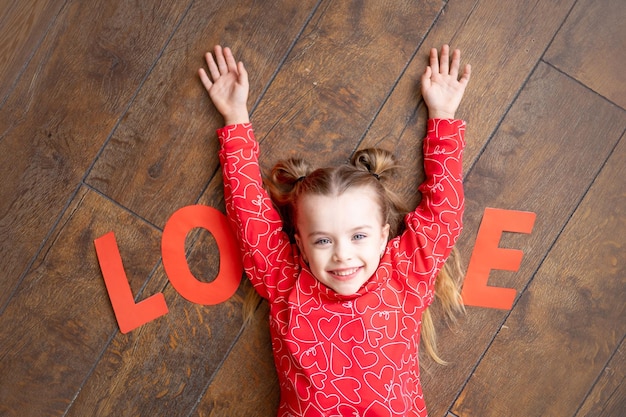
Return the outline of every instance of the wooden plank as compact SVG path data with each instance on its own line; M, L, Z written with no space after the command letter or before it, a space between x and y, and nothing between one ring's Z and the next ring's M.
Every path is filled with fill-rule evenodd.
M489 144L465 180L466 206L464 231L458 246L464 259L469 260L479 225L486 207L536 212L537 217L532 234L505 233L499 246L523 250L524 256L519 271L513 272L495 270L490 273L489 285L515 288L518 292L518 297L530 280L598 172L626 126L625 113L546 64L540 64L532 75ZM467 316L453 330L440 325L440 350L444 358L449 358L453 363L445 368L423 362L425 370L422 375L427 402L436 415L442 415L452 401L510 312L469 306Z
M626 177L626 140L622 139L556 243L484 357L455 404L453 412L465 416L492 416L513 415L536 416L574 416L581 401L590 389L607 362L626 334L626 236L623 229L626 224L626 207L623 200L626 195L626 182L615 179ZM626 117L622 110L620 120L625 123ZM625 401L623 394L617 396L617 400Z
M126 108L186 7L182 1L169 0L156 7L147 2L116 1L76 2L67 3L0 113L0 176L3 182L0 191L0 233L4 241L0 249L0 269L4 274L0 284L0 312L48 232L77 188L87 169Z
M545 59L550 63L623 108L626 108L626 86L623 73L626 66L626 31L623 26L626 19L626 3L621 0L583 0L578 2L547 52Z
M1 108L11 88L18 78L21 72L38 46L42 38L54 20L65 0L16 0L10 1L6 0L0 11L0 51L0 73L2 77L0 81L0 108Z
M145 291L148 295L163 292L169 309L168 314L125 335L117 334L104 352L64 416L77 417L94 414L101 416L118 416L122 410L124 415L189 415L206 389L207 383L218 370L241 331L242 323L242 301L244 289L240 288L228 301L212 306L199 305L183 299L169 284L164 269L160 266L148 282ZM214 239L207 231L200 230L193 236L189 236L187 244L187 259L190 269L199 280L209 282L217 275L221 261ZM223 210L222 196L216 194L215 200L206 201L212 206Z
M415 158L416 152L405 152L420 147L419 141L424 136L427 114L420 97L420 77L428 62L429 49L447 43L462 50L462 61L473 65L471 81L457 115L468 122L467 135L467 144L464 156L464 167L471 167L502 119L532 70L535 66L573 4L572 0L553 2L534 2L530 8L530 3L513 0L457 0L448 2L421 46L361 143L360 148L377 146L396 151L399 161L406 169L399 191L409 200L417 203L416 188L424 177L413 173L422 171L422 158Z
M129 281L134 294L138 293L159 258L159 233L153 228L92 191L82 188L67 210L61 222L36 260L35 264L0 318L0 414L9 417L59 416L63 414L100 355L117 326L95 254L93 240L112 230L115 234Z
M261 164L266 168L278 159L296 155L306 157L314 165L330 165L345 161L356 146L392 89L441 8L441 2L429 0L393 2L393 8L385 2L365 1L324 2L306 29L263 99L253 117L258 138L261 142L262 156Z
M271 350L271 344L268 321L269 309L267 303L263 302L245 327L242 335L215 377L191 417L220 416L276 416L280 392Z
M194 3L190 16L181 26L147 81L129 114L117 130L87 179L88 183L135 212L161 226L170 214L182 206L195 203L219 165L215 130L224 123L213 107L197 76L197 69L204 65L203 54L218 43L229 46L233 49L237 59L244 60L250 75L251 89L249 102L252 106L271 79L293 42L317 5L318 0L277 0L260 3L251 0L233 1L228 0L214 1L205 0ZM123 166L134 166L132 170L118 169Z
M242 290L226 302L213 306L204 306L192 303L179 296L171 286L163 287L166 278L164 272L160 269L150 281L147 287L148 294L163 290L169 310L167 315L126 335L118 334L112 341L65 415L78 417L94 413L99 416L138 415L188 415L194 408L213 375L219 368L230 347L239 334L242 323ZM202 267L217 266L213 259L203 259Z
M624 385L626 382L626 340L622 340L622 342L607 365L603 370L593 389L576 414L577 417L610 417L620 415L626 408L626 388Z

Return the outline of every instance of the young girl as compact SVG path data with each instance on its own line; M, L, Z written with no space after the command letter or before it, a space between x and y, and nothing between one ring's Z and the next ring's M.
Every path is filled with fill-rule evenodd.
M428 130L423 147L426 179L419 189L422 194L420 205L405 217L402 228L395 220L400 206L383 185L394 163L387 152L372 150L357 152L350 165L312 171L301 159L278 163L272 172L269 186L273 201L264 189L258 161L259 146L254 137L247 110L248 80L244 64L236 62L229 48L215 47L214 55L207 53L208 74L201 68L200 77L214 104L225 120L225 127L218 131L227 212L240 242L246 273L257 291L270 304L270 325L275 362L281 389L279 416L427 416L419 378L418 349L423 313L433 300L436 278L461 232L463 207L462 168L465 122L453 119L470 77L470 66L466 65L459 77L460 52L456 49L450 58L448 45L442 47L440 59L437 49L431 50L430 61L422 77L422 94L429 111Z

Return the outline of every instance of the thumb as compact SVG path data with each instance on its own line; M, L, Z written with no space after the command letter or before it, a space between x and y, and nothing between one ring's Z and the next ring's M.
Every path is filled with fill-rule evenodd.
M430 66L427 66L424 72L421 77L422 92L426 89L430 88L431 84L431 82L432 70Z
M248 86L248 74L242 61L239 61L237 65L238 73L238 81L243 85Z

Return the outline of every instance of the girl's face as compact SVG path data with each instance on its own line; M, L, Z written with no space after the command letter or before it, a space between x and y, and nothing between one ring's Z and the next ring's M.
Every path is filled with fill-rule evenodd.
M366 187L351 188L339 196L305 195L300 198L297 209L298 213L296 241L303 256L315 277L322 283L342 295L353 295L366 283L376 270L386 246L389 233L389 224L383 224L381 209L378 205L374 191Z

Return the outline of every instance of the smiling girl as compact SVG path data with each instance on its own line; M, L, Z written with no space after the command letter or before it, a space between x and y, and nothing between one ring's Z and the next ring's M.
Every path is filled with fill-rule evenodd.
M431 49L430 62L422 76L422 95L429 109L428 131L423 145L426 179L419 189L423 197L418 207L402 218L405 212L397 197L384 186L396 166L391 154L378 148L356 152L350 164L313 170L304 160L294 159L278 162L268 179L269 196L264 187L258 162L259 146L255 140L247 109L248 79L244 64L236 62L229 48L215 47L214 55L207 53L208 74L203 68L198 73L214 104L225 120L225 127L218 130L227 214L239 239L246 273L259 295L268 300L270 307L270 325L275 363L281 388L280 416L427 416L419 375L418 347L426 309L434 299L436 278L450 310L462 309L457 287L443 279L440 273L461 231L463 207L462 168L465 122L453 119L470 77L469 64L460 72L460 52L456 49L451 56L447 44L440 52Z

